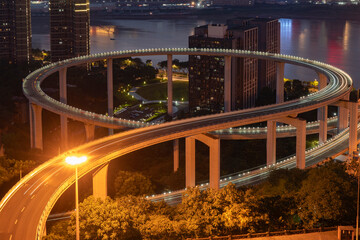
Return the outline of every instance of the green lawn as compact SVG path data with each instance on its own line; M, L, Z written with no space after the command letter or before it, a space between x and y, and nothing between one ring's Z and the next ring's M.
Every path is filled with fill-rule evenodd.
M167 83L161 83L159 84L154 84L142 87L137 91L138 94L148 100L166 100L167 98ZM188 101L188 82L176 81L177 82L173 82L173 99L176 101L181 101L183 97L183 101Z

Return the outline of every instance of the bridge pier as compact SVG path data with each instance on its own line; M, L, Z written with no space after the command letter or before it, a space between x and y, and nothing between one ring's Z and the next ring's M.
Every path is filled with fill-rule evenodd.
M324 107L320 107L317 111L317 117L319 121L319 144L324 143L327 139L327 125L328 107L326 106L322 106ZM321 73L318 73L319 80L318 89L319 90L323 89L327 84L327 79L325 75Z
M174 141L173 139L173 159L174 165L173 163L174 172L177 172L179 168L179 139L175 139Z
M285 63L283 62L276 62L277 69L276 74L276 103L280 103L284 102L284 71Z
M168 95L167 104L167 112L168 114L172 119L173 115L173 88L172 67L173 63L171 54L168 54L167 57L167 97ZM179 165L179 140L177 139L173 141L173 162L174 172L178 171Z
M357 133L358 113L358 107L359 103L357 102L344 101L342 100L333 105L335 105L345 113L348 112L350 113L349 130L349 157L352 157L353 152L357 150ZM346 115L341 117L341 121L339 115L339 121L343 122L342 125L345 129L345 123L347 123L349 118L346 117L349 115Z
M185 140L185 145L186 143L185 150L185 175L186 181L185 183L186 187L194 187L195 185L195 138L191 137L187 137Z
M298 118L286 117L278 120L277 121L292 125L296 127L296 161L297 168L301 169L305 169L305 161L306 141L306 120L300 119Z
M267 166L271 165L276 163L276 121L272 120L268 120L267 123L267 162Z
M32 149L34 148L38 149L43 150L43 145L42 126L42 107L30 102L29 106L30 126L30 145Z
M108 102L108 116L112 117L113 115L113 108L114 110L113 103L113 59L110 58L106 60L107 62L107 84ZM110 128L108 130L109 135L110 135L114 134L114 130Z
M344 106L340 104L341 105L337 105L338 107L338 125L337 123L338 133L339 133L344 130L344 129L348 127L349 123L349 111L346 106ZM345 102L349 101L349 95L342 100Z
M357 151L357 132L358 114L358 103L356 102L349 102L348 107L349 105L350 114L349 133L349 155L351 155L352 156L354 151Z
M230 112L231 110L231 56L225 56L224 77L224 112Z
M195 140L201 141L209 147L209 187L215 189L220 189L220 139L209 134L200 134L186 138L186 186L191 187L195 186Z
M352 157L353 152L357 150L357 134L358 112L358 107L359 103L357 102L351 102L347 100L340 100L340 101L332 105L338 106L339 112L338 121L338 125L339 131L342 131L345 127L346 129L348 122L349 124L349 157ZM350 113L350 120L349 122L349 117L347 113Z
M94 140L95 136L95 125L86 123L84 123L86 138L86 142L89 142Z
M168 115L172 117L173 113L173 87L172 70L172 55L170 54L168 55L167 56L167 94L168 97L167 102L167 109Z
M108 166L109 164L107 163L97 169L96 172L93 173L93 195L95 198L99 198L103 200L105 200L108 195L107 190L107 182L108 170Z
M60 148L63 152L64 151L68 149L68 124L67 117L63 115L60 115L60 131L61 129L60 138ZM62 68L59 72L59 84L60 102L62 103L67 104L67 68Z

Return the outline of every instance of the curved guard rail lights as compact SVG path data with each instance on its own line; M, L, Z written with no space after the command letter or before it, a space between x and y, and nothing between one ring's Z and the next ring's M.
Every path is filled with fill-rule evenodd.
M206 132L240 126L267 120L272 120L325 106L343 99L352 89L352 80L346 73L330 65L297 57L266 53L237 50L209 49L166 48L161 49L130 50L98 54L74 58L45 66L27 76L23 83L23 90L25 95L31 103L35 104L55 113L65 115L69 118L99 126L111 128L117 128L125 126L139 128L100 139L80 146L71 151L84 152L93 156L79 171L80 177L115 158L139 149L163 142ZM243 57L255 58L298 65L308 68L325 75L330 80L326 87L314 94L295 100L279 104L194 118L175 121L157 125L153 125L120 119L93 113L67 105L51 98L43 92L40 85L49 75L62 69L99 60L152 55L201 55ZM65 154L56 157L38 167L15 185L5 196L0 203L0 219L4 217L4 214L21 214L21 217L30 216L35 224L29 227L29 221L25 224L21 220L15 225L11 225L12 232L16 233L14 239L19 239L20 234L26 231L28 239L41 239L47 218L53 206L62 193L75 182L74 172L63 167ZM346 142L348 138L348 130L346 129L319 147L307 152L306 164L311 165L319 161L309 155L314 154L321 155L337 147L346 148ZM221 181L221 187L229 181L240 181L244 184L253 183L266 177L269 171L269 167L259 166L259 168L244 172L235 180L235 176L228 177ZM42 196L31 201L32 196L26 189L39 179L52 177L54 173L58 173L57 177L51 178L52 184L42 185L31 191ZM275 166L270 167L290 168L296 166L296 156L279 161ZM29 205L34 204L31 213L26 210L21 213L21 206L15 209L9 207L14 207L19 198ZM175 191L167 194L171 196L179 192Z

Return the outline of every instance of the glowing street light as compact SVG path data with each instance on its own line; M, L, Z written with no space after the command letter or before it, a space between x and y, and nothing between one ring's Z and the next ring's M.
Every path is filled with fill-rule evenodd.
M70 165L75 166L75 172L76 174L75 179L76 177L75 186L75 198L76 220L76 240L80 240L79 220L79 215L78 196L78 171L77 166L87 161L87 157L85 156L78 157L76 156L68 156L67 158L66 156L65 162L69 164Z
M65 162L71 165L78 165L86 161L87 161L87 157L85 156L78 157L76 156L68 156L67 158L66 156Z

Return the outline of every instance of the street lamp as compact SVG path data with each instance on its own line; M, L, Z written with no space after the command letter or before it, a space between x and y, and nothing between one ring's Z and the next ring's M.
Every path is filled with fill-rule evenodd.
M87 159L87 157L85 156L78 157L76 156L68 156L67 158L66 156L65 162L71 165L75 166L75 200L76 218L76 240L80 240L79 220L79 216L78 197L78 171L77 166L82 163L84 163Z
M360 156L358 151L353 151L353 163L355 164L356 168L355 172L357 176L357 208L356 225L356 231L355 236L356 234L356 240L358 240L359 234L359 200L360 184L360 180L359 157Z

